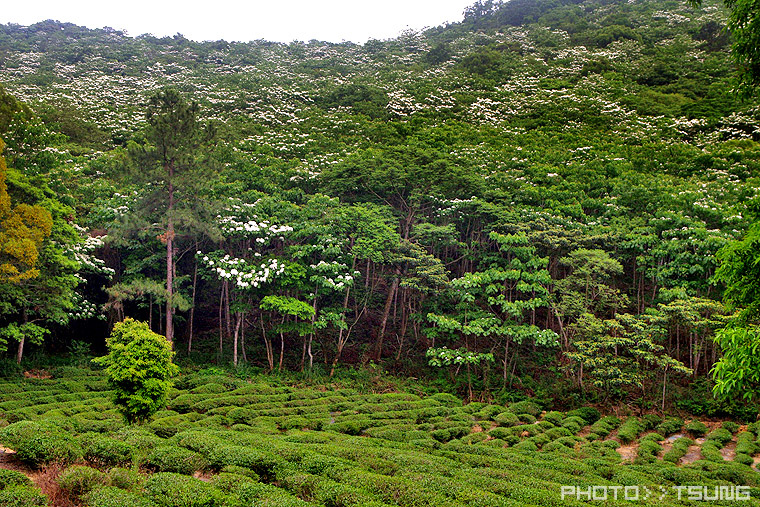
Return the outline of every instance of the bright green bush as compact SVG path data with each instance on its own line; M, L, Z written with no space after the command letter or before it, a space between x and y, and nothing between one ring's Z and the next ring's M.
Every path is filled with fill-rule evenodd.
M59 476L57 480L59 487L73 497L78 497L87 493L99 486L104 486L107 482L107 476L102 472L91 467L75 465L67 469Z
M661 434L667 436L680 431L684 423L683 419L675 417L670 417L665 419L662 423L657 426L656 431Z
M686 425L685 429L692 437L697 438L704 436L708 432L708 427L703 423L699 421L692 421Z
M542 420L547 421L551 423L556 426L560 426L565 416L563 413L556 411L550 411L543 416Z
M13 485L0 490L0 506L5 507L49 507L48 497L42 493L38 488L20 485Z
M13 470L0 469L0 489L12 486L32 486L33 484L31 480L26 476L23 473Z
M579 432L587 422L584 419L578 416L569 416L564 419L562 423L562 427L568 429L571 433L575 434Z
M685 437L681 437L674 441L671 449L666 452L663 457L664 460L672 463L676 463L687 453L690 446L694 444L693 440Z
M125 490L134 490L140 487L140 485L145 481L145 476L133 470L119 467L115 467L108 471L108 477L107 481L109 486L113 486Z
M225 494L213 485L188 476L174 473L158 473L153 475L146 481L145 488L147 496L160 507L224 507Z
M157 507L157 504L144 496L123 490L116 487L107 486L95 490L88 493L82 497L83 506L88 507Z
M109 384L113 390L113 399L128 422L135 422L144 420L165 405L168 391L171 386L170 378L180 370L172 362L173 354L170 343L162 336L151 331L146 323L128 319L115 325L111 335L107 340L109 355L93 360L99 364L104 365Z
M599 420L601 416L600 411L593 407L582 407L571 411L567 413L567 417L578 417L584 420L585 424L583 425L590 425L594 423Z
M722 424L722 428L727 430L728 431L733 434L737 432L740 426L740 425L732 421L724 421Z
M64 432L51 432L47 433L40 433L24 439L16 445L16 457L23 462L32 467L37 467L51 463L66 464L74 462L82 458L82 451L77 441L70 435Z
M86 439L82 439L82 445L85 459L93 465L103 467L109 467L130 464L133 458L133 447L124 442L113 438L102 436L97 436Z
M204 457L197 453L181 447L170 445L162 445L155 448L148 456L146 461L146 465L160 472L174 472L187 475L191 475L196 471L204 470L208 466L208 462Z
M644 432L644 424L638 419L634 417L628 417L619 428L618 433L618 437L622 443L628 443L634 441L643 430Z

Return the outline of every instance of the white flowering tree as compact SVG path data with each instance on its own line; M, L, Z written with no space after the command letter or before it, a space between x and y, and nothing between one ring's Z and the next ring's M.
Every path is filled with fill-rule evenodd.
M207 253L197 252L199 262L211 276L221 282L220 330L224 320L233 339L233 363L237 366L240 340L246 316L254 307L253 299L264 297L263 289L278 277L297 278L301 276L294 264L277 257L276 246L284 241L286 235L293 231L292 226L272 224L270 220L259 215L257 208L258 201L254 203L245 203L232 200L225 213L217 216L220 229L226 240L223 249ZM264 336L270 370L274 368L273 346L265 331ZM224 333L220 331L220 354L222 350Z

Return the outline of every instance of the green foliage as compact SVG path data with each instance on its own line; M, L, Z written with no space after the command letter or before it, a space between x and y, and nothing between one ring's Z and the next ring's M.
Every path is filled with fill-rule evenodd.
M207 461L199 454L181 447L164 445L156 447L148 456L146 464L160 472L174 472L187 475L191 475L195 472L204 470L207 466Z
M691 435L696 438L704 436L708 432L708 427L703 423L699 421L692 421L685 425L685 430Z
M114 390L114 400L127 421L132 422L144 421L165 404L166 396L171 385L170 378L178 372L178 368L172 362L171 344L163 337L152 332L145 323L138 322L127 318L124 322L116 324L107 342L109 355L93 360L104 366L110 384Z
M0 490L0 505L7 507L49 507L50 504L47 496L41 492L37 487L20 486L11 486Z
M85 507L122 507L128 505L131 507L156 507L158 504L141 495L125 491L117 487L107 486L90 492L82 497Z
M145 483L145 489L148 496L158 507L222 507L225 495L218 489L212 485L195 478L173 473L158 473L151 476Z
M102 472L96 469L84 466L73 466L68 468L59 476L57 480L59 487L72 497L79 497L89 492L98 487L106 484L106 475Z

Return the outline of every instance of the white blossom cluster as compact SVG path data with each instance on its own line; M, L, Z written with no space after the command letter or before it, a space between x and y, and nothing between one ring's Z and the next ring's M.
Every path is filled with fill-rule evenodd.
M315 264L311 264L309 267L317 273L309 278L321 287L337 291L353 286L355 278L361 274L357 271L351 272L347 265L336 261L328 262L322 260Z
M284 263L275 258L256 263L249 259L236 258L226 254L224 256L211 254L204 254L198 250L197 254L201 262L219 279L232 281L237 288L245 290L259 288L284 272L286 267Z

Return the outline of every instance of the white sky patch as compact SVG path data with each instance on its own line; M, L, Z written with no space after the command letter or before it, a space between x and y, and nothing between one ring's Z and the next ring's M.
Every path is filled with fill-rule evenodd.
M26 26L48 19L95 28L109 27L125 31L131 36L149 33L160 37L180 33L191 40L202 41L207 40L248 41L261 39L278 42L319 40L334 42L348 41L363 43L370 39L385 39L394 37L404 30L437 26L447 22L461 22L465 7L473 4L476 0L291 0L213 1L137 0L114 2L83 0L62 1L58 0L7 1L0 11L0 23L14 23Z

